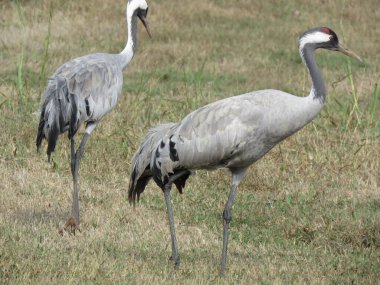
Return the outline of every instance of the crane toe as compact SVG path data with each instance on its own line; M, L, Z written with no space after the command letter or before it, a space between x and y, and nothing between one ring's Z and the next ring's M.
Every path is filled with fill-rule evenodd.
M176 270L179 269L180 261L179 256L175 257L174 258L172 254L169 258L169 260L173 262L174 263L174 267Z
M77 231L81 232L80 231L79 225L74 217L70 217L67 221L64 227L64 229L65 231L70 233L74 235L75 235L76 230Z

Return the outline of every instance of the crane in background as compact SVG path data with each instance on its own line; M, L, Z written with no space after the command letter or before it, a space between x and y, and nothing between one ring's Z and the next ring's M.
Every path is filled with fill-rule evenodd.
M47 153L49 161L59 135L68 131L68 136L71 142L71 169L73 180L73 203L71 216L66 223L65 229L70 228L72 232L79 228L78 173L81 158L90 135L99 123L101 119L115 107L122 89L123 79L123 70L128 66L134 55L137 42L137 17L142 21L150 37L150 32L147 20L148 6L146 0L128 0L126 13L128 32L128 38L125 48L118 54L96 53L73 59L60 66L49 80L44 97L36 141L37 151L39 150L43 139L48 140ZM85 124L85 131L81 143L75 152L75 135L82 124Z

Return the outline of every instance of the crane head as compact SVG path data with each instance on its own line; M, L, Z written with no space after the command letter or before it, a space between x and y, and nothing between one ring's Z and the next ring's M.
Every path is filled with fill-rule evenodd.
M139 18L146 29L149 36L150 38L151 36L149 25L147 19L148 9L148 5L146 1L147 0L128 0L127 9L127 18L133 18L131 17L136 16Z
M340 52L346 55L357 59L362 62L362 60L357 54L340 43L336 34L334 31L326 27L321 27L321 31L326 34L329 35L329 42L326 42L324 46L321 47L324 48L331 50Z
M137 16L141 21L146 29L149 36L150 37L152 37L150 31L149 25L147 20L148 8L148 6L145 10L141 9L138 9L137 12Z
M315 49L320 48L336 51L340 52L344 54L359 60L359 61L363 61L357 54L340 43L337 35L334 31L327 27L320 27L318 28L314 28L309 30L302 34L299 40L300 50L302 50L305 46L309 44L313 45Z

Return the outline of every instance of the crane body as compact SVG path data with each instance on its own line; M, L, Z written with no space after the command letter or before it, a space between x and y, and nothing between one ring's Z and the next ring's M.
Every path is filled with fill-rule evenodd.
M226 269L229 226L232 219L232 208L236 195L238 185L243 178L248 167L263 156L277 144L299 130L314 119L323 107L327 93L322 76L315 62L314 53L316 49L321 48L342 52L347 55L362 60L358 56L340 43L336 34L330 28L323 27L311 29L302 34L299 39L299 49L301 57L309 72L312 82L311 91L307 97L299 97L282 91L269 89L257 91L220 100L202 107L190 113L178 123L164 125L156 129L152 129L145 138L132 160L132 168L129 186L129 201L134 204L143 192L151 177L163 191L167 208L170 229L172 250L171 258L177 269L180 261L176 236L173 209L170 193L173 182L181 192L193 170L200 169L211 170L221 168L228 168L232 175L232 181L229 195L223 213L223 242L220 275L224 274Z
M70 227L73 232L79 227L78 175L80 161L86 144L90 135L102 118L115 107L122 89L123 79L123 71L132 59L136 48L137 18L141 20L150 35L147 19L148 6L145 0L128 0L126 12L128 29L128 38L125 48L118 54L95 53L73 59L65 63L58 68L48 82L42 107L36 142L38 151L44 138L48 141L47 153L49 161L59 135L68 132L68 136L71 142L71 169L74 185L72 214L65 225L66 229ZM79 147L75 151L75 135L82 124L85 124L85 131Z
M164 147L158 147L159 152L170 154L164 158L160 155L156 160L161 163L161 170L167 164L173 163L173 168L180 167L195 169L211 169L237 167L246 167L260 158L279 142L297 131L313 119L321 109L322 104L310 97L297 97L278 90L263 90L227 98L207 105L187 115L184 119L171 129L163 140ZM175 149L178 154L178 161L171 160L170 156ZM164 170L163 176L167 176L173 169ZM308 110L303 109L304 105L308 105ZM176 146L170 148L170 143Z

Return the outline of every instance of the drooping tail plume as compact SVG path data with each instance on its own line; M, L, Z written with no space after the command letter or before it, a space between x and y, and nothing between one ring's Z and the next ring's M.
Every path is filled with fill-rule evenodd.
M131 168L131 173L129 183L128 198L130 203L134 203L139 200L141 194L152 177L150 166L151 158L158 145L160 141L170 129L172 127L176 124L172 123L166 123L168 124L163 124L149 130L147 134L144 138L140 146L134 155L132 159Z
M45 98L42 107L36 142L37 152L40 148L44 137L48 143L47 152L49 162L50 160L51 154L55 149L56 143L59 135L69 130L69 137L74 135L78 127L79 112L78 109L78 97L69 93L66 80L56 77L51 79L45 92Z

